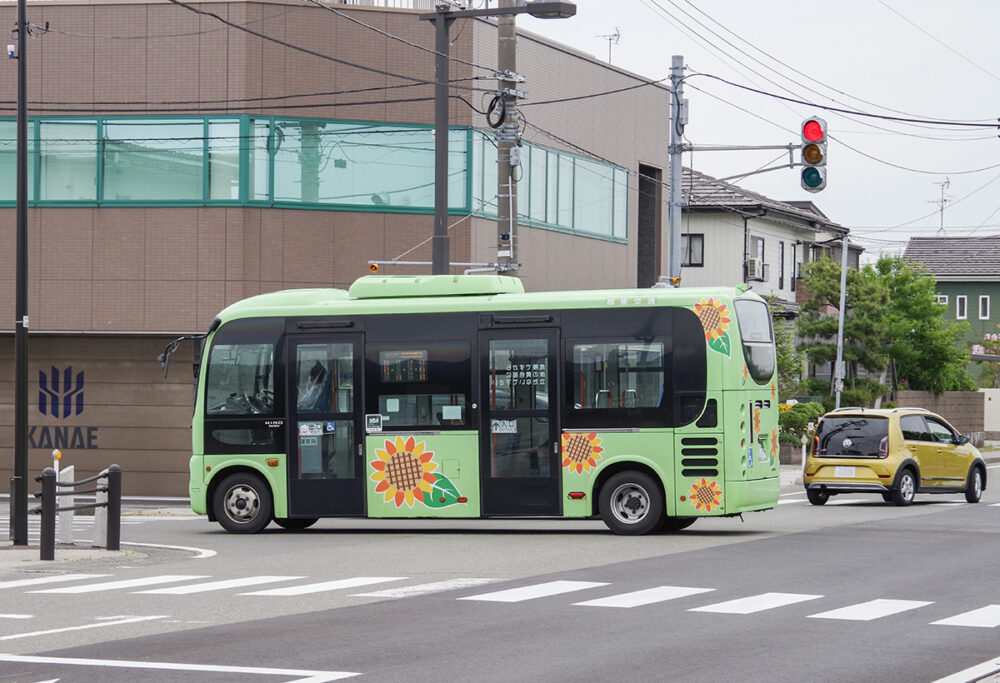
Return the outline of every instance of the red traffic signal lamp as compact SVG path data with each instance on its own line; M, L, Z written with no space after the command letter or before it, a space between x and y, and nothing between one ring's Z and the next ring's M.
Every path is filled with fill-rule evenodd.
M801 125L802 153L800 182L803 189L813 193L818 192L826 187L827 135L827 126L825 120L814 116L803 121Z

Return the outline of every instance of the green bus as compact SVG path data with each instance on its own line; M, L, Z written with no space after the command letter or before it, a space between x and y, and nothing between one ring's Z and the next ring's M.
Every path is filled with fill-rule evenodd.
M193 422L189 490L192 509L235 533L255 533L273 521L285 529L304 529L323 517L418 518L600 517L614 533L631 534L684 529L701 516L731 516L775 507L779 488L776 363L771 318L766 301L746 288L672 288L526 293L519 279L492 275L383 276L363 276L348 289L287 290L255 296L226 307L214 320L204 341Z

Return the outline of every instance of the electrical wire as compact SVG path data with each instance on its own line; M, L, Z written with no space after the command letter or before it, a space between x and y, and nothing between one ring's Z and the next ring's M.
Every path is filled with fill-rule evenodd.
M442 56L447 58L451 61L463 64L497 74L497 70L455 57L449 54L443 54L434 49L417 44L379 28L366 23L341 11L334 8L330 7L319 0L304 0L307 2L327 10L342 18L375 32L386 37L412 47L432 54L436 56Z

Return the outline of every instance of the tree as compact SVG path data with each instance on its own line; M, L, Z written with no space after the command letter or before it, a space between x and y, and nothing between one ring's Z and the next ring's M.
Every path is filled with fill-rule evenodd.
M803 355L795 345L795 329L793 324L784 316L778 314L778 308L776 304L777 296L771 296L769 300L775 341L779 396L785 397L797 391L801 378Z
M865 266L864 271L884 284L889 293L889 302L884 314L884 322L888 332L888 354L895 361L897 377L906 379L909 389L940 393L951 390L976 390L976 384L967 371L969 356L962 341L967 334L968 324L964 322L949 324L943 317L945 305L937 303L934 278L919 264L914 264L898 257L882 256L874 266Z
M883 371L888 363L888 340L884 317L884 313L889 301L888 287L871 271L849 270L847 276L847 291L845 305L843 358L846 368L844 397L847 405L868 405L884 393L885 387L869 377ZM839 264L828 258L823 258L806 265L803 271L803 284L809 295L801 308L797 328L802 341L799 347L814 364L836 361L841 268ZM834 387L818 387L814 379L807 387L814 392L824 389L832 395ZM867 370L869 378L860 377L859 368Z

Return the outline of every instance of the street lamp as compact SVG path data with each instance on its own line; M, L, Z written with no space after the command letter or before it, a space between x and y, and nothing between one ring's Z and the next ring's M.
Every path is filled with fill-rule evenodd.
M439 4L434 13L421 14L418 18L435 23L435 110L434 114L435 156L435 209L434 232L432 243L432 274L448 274L450 257L449 237L447 232L448 198L448 100L449 78L449 27L456 18L466 18L513 15L526 13L541 19L566 18L576 15L576 6L573 2L535 0L526 3L508 7L460 10L452 10L450 5Z

